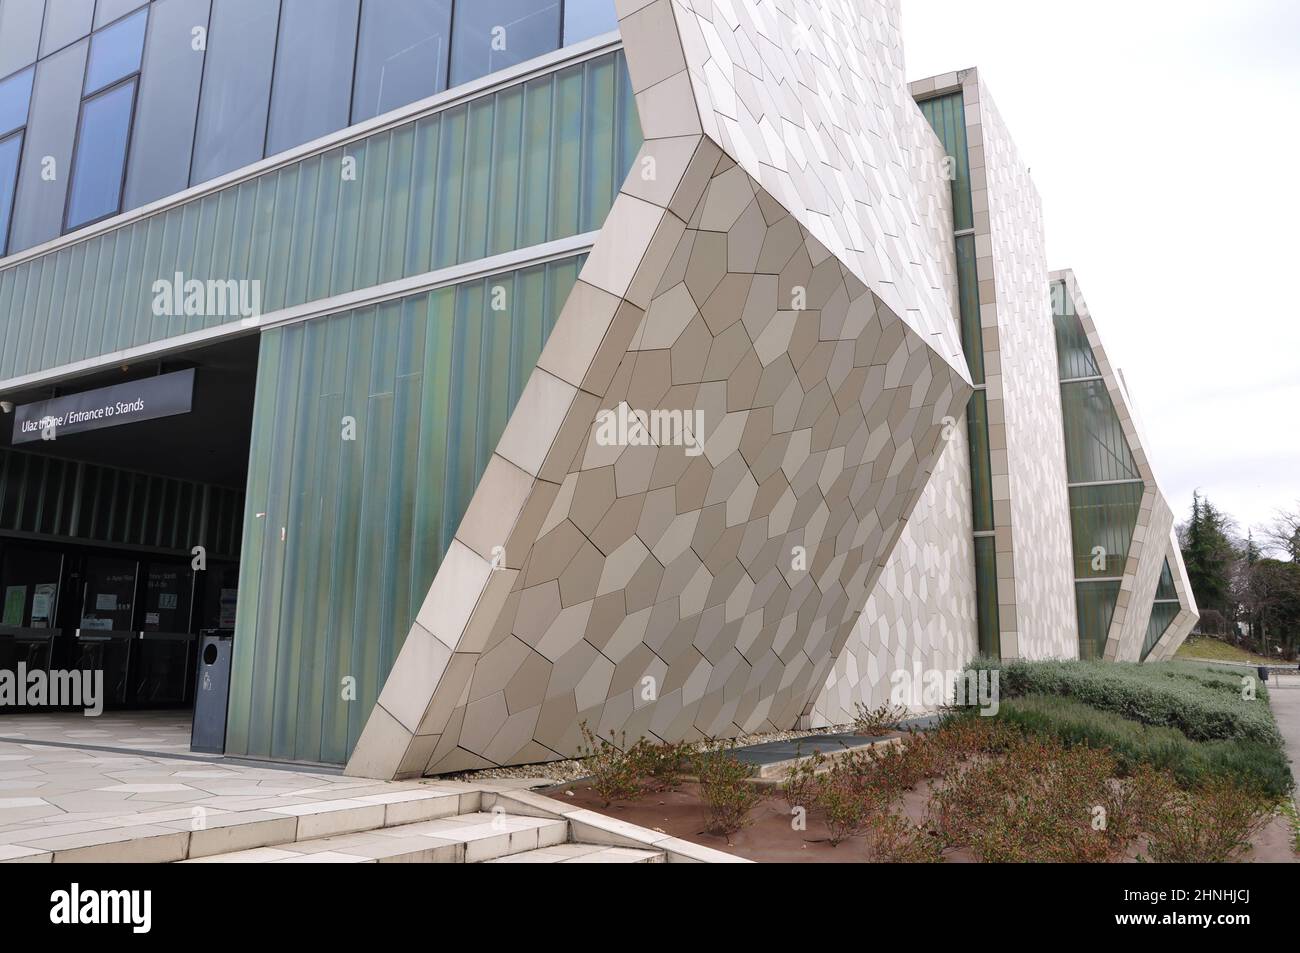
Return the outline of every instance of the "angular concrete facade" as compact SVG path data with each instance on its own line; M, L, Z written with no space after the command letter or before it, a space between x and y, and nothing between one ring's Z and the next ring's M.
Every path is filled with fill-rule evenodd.
M792 19L751 7L740 21L729 4L656 2L624 5L621 29L646 141L528 385L348 766L355 774L404 775L567 756L579 750L581 722L601 731L696 739L787 727L799 720L838 656L925 486L970 389L951 316L951 244L941 152L905 93L896 23L880 5L871 21L841 4L842 25L861 41L836 69L825 52L833 31L800 32ZM603 422L665 411L699 416L700 448L648 440L601 445ZM856 175L856 165L869 157L877 175Z
M16 197L0 226L0 395L16 412L188 370L190 409L103 433L63 431L57 441L0 441L0 581L9 594L0 654L42 648L49 669L87 657L82 631L103 632L121 707L192 702L201 632L230 641L229 701L212 719L228 756L346 766L353 775L409 776L573 756L590 730L681 740L842 723L934 671L954 672L974 656L1167 658L1196 617L1186 578L1122 377L1111 367L1071 274L1048 275L1041 201L983 82L973 68L907 84L898 0L560 0L535 6L501 50L494 19L516 16L518 0L425 0L353 3L365 25L272 14L279 4L212 4L207 47L176 61L193 25L176 0L140 0L113 22L90 17L72 44L14 52L21 126L4 132L0 185ZM302 83L301 54L326 26L338 54L321 63L331 82ZM117 42L111 84L86 91L83 59ZM82 108L110 124L121 153L105 154ZM68 175L33 174L48 153Z
M995 540L997 637L1003 658L1078 656L1064 427L1041 207L1027 172L975 70L906 85L896 3L794 3L782 8L721 0L630 0L619 5L620 29L645 141L507 427L347 766L351 774L397 777L573 756L582 746L581 728L677 741L846 722L857 705L884 702L901 673L958 669L977 653L977 537ZM974 532L965 406L973 390L961 333L950 158L912 98L958 91L964 110L983 379L995 527ZM1163 563L1136 547L1109 658L1136 657ZM1164 656L1193 611L1189 607L1153 653ZM1142 529L1167 534L1166 507Z

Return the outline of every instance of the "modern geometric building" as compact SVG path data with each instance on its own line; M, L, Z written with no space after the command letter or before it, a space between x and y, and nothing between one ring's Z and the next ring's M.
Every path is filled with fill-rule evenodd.
M1011 657L1167 658L1197 617L1180 556L1123 384L1108 362L1072 274L1048 275L1038 197L975 71L905 84L897 0L479 0L0 0L0 361L0 396L14 419L0 440L0 663L104 669L117 706L190 703L201 631L234 636L224 750L244 757L343 765L359 776L407 776L573 756L589 728L676 740L834 723L887 696L899 672L957 669L978 652Z

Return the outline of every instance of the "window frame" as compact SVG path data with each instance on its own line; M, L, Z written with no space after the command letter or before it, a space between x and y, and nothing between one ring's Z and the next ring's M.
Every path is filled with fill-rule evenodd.
M121 214L126 185L126 180L134 134L134 119L140 86L140 71L138 70L88 96L83 97L79 106L63 214L63 234L67 234L96 224ZM84 114L87 103L106 97L128 83L134 84L132 90L116 204L113 210L74 226L69 223L76 183L77 161L81 152Z
M23 154L26 147L26 138L27 126L25 124L0 137L0 147L15 137L20 138L13 180L8 198L9 210L3 229L0 233L0 260L8 256L9 252L8 246L17 198L19 178L21 173Z

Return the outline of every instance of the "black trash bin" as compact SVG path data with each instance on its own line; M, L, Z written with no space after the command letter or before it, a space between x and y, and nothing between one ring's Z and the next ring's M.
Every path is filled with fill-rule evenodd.
M1267 682L1269 670L1267 666L1257 666L1257 671L1259 678L1262 682Z
M197 752L215 754L224 753L227 708L233 650L233 629L211 629L200 632L199 658L196 670L196 686L190 750Z

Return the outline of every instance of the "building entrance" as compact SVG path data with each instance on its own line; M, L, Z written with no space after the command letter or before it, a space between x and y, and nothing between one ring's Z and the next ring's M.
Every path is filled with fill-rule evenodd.
M188 708L193 705L200 633L234 629L257 341L255 337L210 346L143 367L121 367L90 377L4 397L6 409L0 427L0 672L88 673L101 680L104 709ZM30 696L0 703L0 714L66 706L49 696L32 705ZM96 409L120 405L137 414L130 422L97 427ZM91 422L34 439L23 434L59 419ZM183 393L170 382L177 378L186 385ZM167 403L154 399L165 386Z

